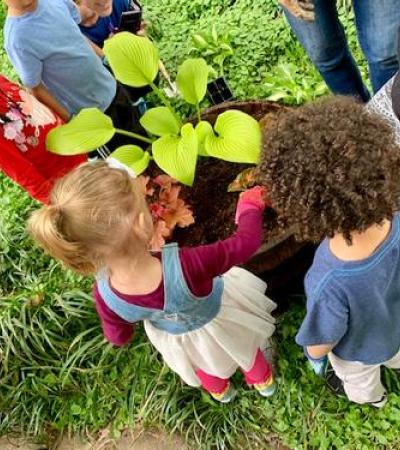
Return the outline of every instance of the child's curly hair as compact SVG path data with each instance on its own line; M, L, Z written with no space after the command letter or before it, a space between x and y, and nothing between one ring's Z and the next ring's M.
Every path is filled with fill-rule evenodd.
M281 114L273 126L264 130L261 160L258 169L257 182L268 187L271 203L279 214L280 226L285 227L294 226L297 239L318 242L325 237L332 237L337 233L342 233L347 241L351 243L351 233L355 231L362 232L372 225L381 223L385 219L391 220L395 211L399 210L400 186L400 147L396 145L391 128L378 116L369 112L363 105L345 97L333 97Z

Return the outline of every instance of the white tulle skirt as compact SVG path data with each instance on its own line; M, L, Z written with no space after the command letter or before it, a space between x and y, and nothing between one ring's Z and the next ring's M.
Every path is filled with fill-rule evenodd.
M264 347L275 329L275 320L270 313L276 308L276 304L264 295L266 284L253 274L241 268L233 267L224 276L224 288L220 312L214 319L199 329L180 335L169 334L156 328L148 321L144 322L146 332L153 345L161 354L166 364L174 371L188 384L192 386L199 386L200 382L196 374L196 370L200 369L209 374L223 378L229 378L240 367L246 371L250 370L253 365L258 349Z

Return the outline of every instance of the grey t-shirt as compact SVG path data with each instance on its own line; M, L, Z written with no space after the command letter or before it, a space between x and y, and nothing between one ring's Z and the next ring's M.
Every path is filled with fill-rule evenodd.
M302 346L337 343L332 353L345 360L362 362L366 364L379 364L392 358L400 350L400 217L395 215L389 235L379 248L369 257L360 261L342 261L335 257L329 248L329 240L324 240L317 250L313 264L306 276L305 283L307 298L307 311L306 316L296 337L296 342Z
M62 105L72 114L79 112L82 108L97 107L104 112L111 103L116 93L116 81L102 63L101 59L96 55L85 37L81 34L78 24L80 20L79 12L75 4L70 0L38 0L38 5L36 10L18 17L7 17L4 28L5 47L8 55L23 84L29 88L36 87L41 81Z

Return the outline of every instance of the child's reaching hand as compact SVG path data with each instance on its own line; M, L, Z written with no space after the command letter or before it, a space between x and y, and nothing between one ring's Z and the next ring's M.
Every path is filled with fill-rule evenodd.
M236 210L235 223L237 224L241 215L247 210L257 208L261 210L264 210L266 206L269 206L266 199L266 189L260 186L256 186L240 194Z

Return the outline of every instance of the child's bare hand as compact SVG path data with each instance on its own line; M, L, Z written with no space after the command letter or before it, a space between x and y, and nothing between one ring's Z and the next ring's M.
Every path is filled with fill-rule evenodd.
M315 18L314 5L313 0L278 0L280 4L288 10L292 14L296 17L303 20L308 21L313 21Z

